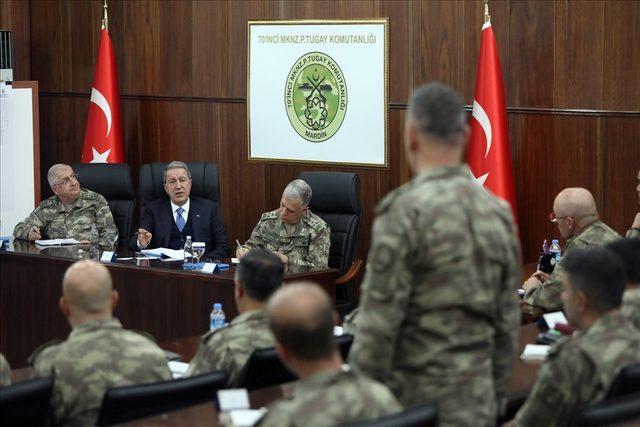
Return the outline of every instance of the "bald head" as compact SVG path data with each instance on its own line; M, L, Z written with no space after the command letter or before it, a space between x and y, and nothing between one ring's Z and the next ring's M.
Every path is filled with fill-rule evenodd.
M113 287L110 273L104 265L90 260L84 260L75 263L69 267L65 273L63 280L63 297L68 305L70 310L79 314L106 314L111 315L111 307Z
M293 355L304 360L318 360L332 357L336 350L335 341L333 335L334 320L333 315L333 305L327 294L317 285L309 282L303 282L285 286L276 292L271 299L267 308L271 329L277 341Z
M587 189L575 187L577 188L567 188L561 191L556 197L554 203L554 210L557 216L569 216L573 217L577 220L583 218L591 216L597 216L597 209L593 195Z

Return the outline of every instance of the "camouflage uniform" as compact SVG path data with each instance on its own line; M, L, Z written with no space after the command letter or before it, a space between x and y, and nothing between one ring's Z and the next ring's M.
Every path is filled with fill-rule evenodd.
M253 351L260 348L274 347L273 336L269 329L268 320L265 310L261 309L244 313L234 318L227 327L209 332L202 336L197 354L190 363L187 375L196 375L211 372L220 369L225 371L228 376L228 386L233 387L237 386L242 371Z
M630 228L626 233L625 237L628 238L640 239L640 229L634 228Z
M551 348L547 358L539 370L536 383L526 402L516 415L515 426L559 426L569 425L574 414L586 404L603 400L614 378L622 368L640 362L640 335L617 309L602 316L584 332L577 332L570 338L559 342Z
M53 196L41 203L24 221L17 224L13 233L16 238L27 240L29 231L34 227L39 227L42 237L51 239L62 238L73 238L79 241L84 239L93 242L97 239L92 234L92 227L95 223L99 239L98 243L102 247L112 247L118 238L118 231L114 223L111 211L107 202L102 195L86 189L82 189L78 199L70 205L64 206L57 196Z
M275 402L269 405L267 414L260 420L257 426L262 427L291 427L295 426L308 427L334 426L341 423L375 419L383 416L401 411L401 407L387 388L383 385L364 376L357 374L352 371L335 371L317 373L300 381L295 387L293 396Z
M320 217L308 211L303 215L291 233L287 231L282 220L280 219L278 210L263 213L260 220L253 230L249 240L244 244L250 249L261 247L275 252L279 251L288 257L290 265L324 268L328 267L328 261L330 245L330 228Z
M81 426L94 425L106 390L114 387L172 379L163 351L147 338L135 332L124 330L118 320L114 318L103 321L93 321L75 327L66 341L60 344L42 349L38 354L33 355L35 374L39 376L53 375L55 379L51 402L53 425Z
M348 359L353 367L386 384L405 407L435 401L439 407L440 425L494 425L496 417L506 403L507 385L517 341L519 318L516 289L521 278L520 249L509 207L476 184L466 164L448 167L430 168L390 194L378 204L356 327L355 340Z
M0 387L8 386L11 385L11 369L9 364L5 357L0 353Z
M561 260L552 273L549 280L541 285L532 287L524 296L524 300L527 304L538 306L548 311L557 311L562 309L562 302L560 296L562 289L562 283L560 277L562 270L563 270ZM619 234L601 221L597 220L586 228L579 234L567 240L562 254L565 256L575 249L593 246L602 246L620 238Z
M621 305L620 310L632 323L636 328L640 329L640 286L635 288L627 289L623 296L623 300Z

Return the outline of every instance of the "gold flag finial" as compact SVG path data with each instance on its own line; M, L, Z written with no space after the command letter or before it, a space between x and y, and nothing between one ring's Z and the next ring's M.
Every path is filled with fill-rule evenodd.
M108 17L107 8L108 8L107 4L107 0L104 0L103 6L104 12L102 22L102 29L107 29L108 32Z
M484 22L486 23L490 21L489 9L488 4L488 0L483 0L484 6Z

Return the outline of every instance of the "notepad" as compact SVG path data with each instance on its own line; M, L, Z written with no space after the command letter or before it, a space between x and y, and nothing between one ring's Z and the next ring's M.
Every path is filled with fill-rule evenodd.
M547 345L527 344L523 352L520 357L523 360L542 360L546 359L548 353L551 346Z
M151 257L168 258L170 259L181 260L185 259L184 258L184 250L180 249L176 250L177 249L172 249L160 247L161 248L149 249L145 249L141 251L144 255ZM190 255L188 252L187 254L189 257Z
M35 241L36 245L43 246L54 246L69 245L73 245L80 244L80 242L75 239L40 239L42 240L37 240Z

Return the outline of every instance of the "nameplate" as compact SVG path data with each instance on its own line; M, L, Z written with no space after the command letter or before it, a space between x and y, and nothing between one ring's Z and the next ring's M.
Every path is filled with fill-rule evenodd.
M208 273L210 274L215 272L216 268L216 264L212 263L205 263L203 266L201 271L204 273Z
M217 393L219 405L221 411L229 411L239 409L248 409L250 406L248 393L246 389L225 389L223 390L219 390Z
M111 251L104 251L102 254L100 261L103 262L107 263L111 263L114 258L115 252Z

